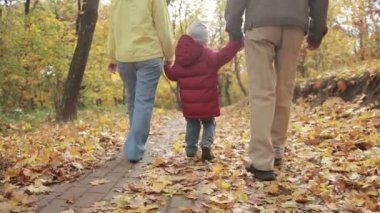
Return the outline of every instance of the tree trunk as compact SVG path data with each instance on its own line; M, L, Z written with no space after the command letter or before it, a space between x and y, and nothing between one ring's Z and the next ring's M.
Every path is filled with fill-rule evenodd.
M231 81L229 76L227 74L226 76L225 89L225 93L228 106L231 105L232 105L232 101L230 91Z
M178 108L180 111L181 107L182 109L179 95L178 82L176 88L173 87L170 83L169 79L165 76L164 77L165 79L169 85L170 89L175 96L176 98L177 106L177 110Z
M247 97L247 93L245 88L242 82L241 77L240 75L241 71L239 64L239 63L237 55L234 59L234 67L236 76L238 83L239 86L241 90L245 97L246 95Z
M76 21L76 32L77 36L79 34L80 26L80 21L82 9L82 0L77 0L77 7L78 13Z
M306 47L302 47L304 48L301 48L299 56L299 60L297 66L297 71L301 74L301 78L302 76L303 78L307 76L307 75L306 71L307 72L305 64L306 63L307 55L307 51Z
M24 7L25 11L25 15L27 16L29 14L30 10L30 6L31 0L26 0L25 3L25 9Z
M94 32L96 25L98 14L99 0L86 0L83 5L83 15L80 19L80 26L77 44L71 63L67 79L65 83L62 97L57 114L57 120L59 121L66 122L77 118L77 108L79 95L82 81L85 70L86 69L87 61L92 42Z

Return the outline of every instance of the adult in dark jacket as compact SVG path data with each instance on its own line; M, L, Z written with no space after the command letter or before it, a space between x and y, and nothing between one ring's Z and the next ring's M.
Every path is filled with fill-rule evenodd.
M201 126L203 123L203 132L201 145L202 147L202 160L212 160L211 146L213 142L215 127L215 117L220 116L220 109L218 93L218 70L233 58L238 51L243 47L243 40L230 41L225 47L218 51L214 51L207 47L208 33L206 26L201 21L196 21L189 26L188 35L184 35L180 38L176 49L174 65L165 64L165 73L168 78L173 81L177 81L179 85L181 102L183 114L187 121L186 136L186 153L188 157L194 157L197 151L197 147Z
M256 178L269 181L275 179L274 166L281 165L286 141L297 64L299 51L306 33L310 50L318 48L324 35L327 31L326 20L329 0L228 0L225 15L227 24L226 29L232 39L241 39L243 35L242 26L244 13L245 46L250 86L249 96L251 115L251 138L249 150L249 157L251 161L246 170L253 173Z

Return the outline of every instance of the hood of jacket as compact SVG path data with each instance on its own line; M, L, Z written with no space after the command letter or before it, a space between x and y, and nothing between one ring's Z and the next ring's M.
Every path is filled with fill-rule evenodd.
M201 56L205 47L187 35L183 35L179 40L176 48L176 52L175 55L177 63L183 66L189 66L195 63Z

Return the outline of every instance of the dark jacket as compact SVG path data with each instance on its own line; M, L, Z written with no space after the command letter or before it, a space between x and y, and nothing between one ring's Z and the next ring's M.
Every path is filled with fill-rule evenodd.
M313 43L320 43L327 30L326 23L329 0L228 0L225 13L226 23L227 21L226 31L229 32L231 37L236 37L238 38L242 36L242 29L243 15L245 12L245 19L244 30L250 30L253 28L268 26L287 25L298 26L304 30L308 35L308 42Z
M225 47L218 51L214 51L200 44L187 35L183 35L180 39L176 48L175 57L175 61L173 65L165 65L164 68L166 76L173 81L177 81L179 85L182 108L184 117L189 118L208 118L215 117L220 115L220 111L218 91L218 70L232 59L235 55L243 46L243 40L230 41Z

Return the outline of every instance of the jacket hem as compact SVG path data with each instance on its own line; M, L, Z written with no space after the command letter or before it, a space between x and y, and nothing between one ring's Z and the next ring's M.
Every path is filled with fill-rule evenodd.
M299 27L303 29L305 33L305 35L308 30L308 24L303 21L294 19L271 19L273 20L257 21L249 23L246 23L245 27L245 31L250 30L251 30L254 28L269 26L279 26L286 25L295 26Z
M213 115L209 115L195 116L189 116L183 115L184 118L191 119L201 119L210 118L219 117L220 115L221 114L217 114Z
M123 58L119 58L115 59L119 62L124 63L126 63L139 62L148 60L153 59L159 58L163 58L163 55L162 54L159 54L155 55L146 56L138 57L133 57Z

